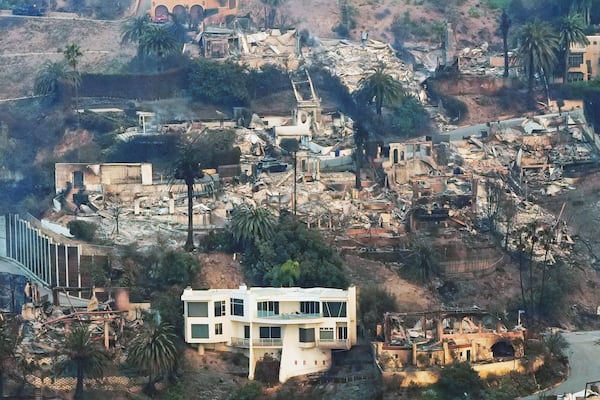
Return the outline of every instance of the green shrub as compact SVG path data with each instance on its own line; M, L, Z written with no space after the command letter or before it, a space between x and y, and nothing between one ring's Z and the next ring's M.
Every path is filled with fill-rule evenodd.
M262 386L257 382L249 382L244 386L233 393L232 392L226 400L257 400L261 398L262 392Z
M97 227L94 223L78 220L73 220L68 223L67 226L73 236L77 239L85 241L90 242L94 239Z

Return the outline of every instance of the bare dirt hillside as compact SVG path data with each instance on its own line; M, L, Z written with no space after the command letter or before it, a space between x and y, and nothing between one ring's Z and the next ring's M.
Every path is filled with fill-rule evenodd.
M413 32L435 23L451 22L454 26L458 45L462 47L481 44L482 42L499 43L500 39L495 35L498 25L499 10L490 10L479 0L454 1L400 0L348 0L348 4L356 11L356 28L350 31L352 38L358 39L362 30L367 30L371 38L392 42L394 38L391 27L395 19L405 22L411 21L409 25L413 26ZM280 22L308 29L311 34L318 37L334 37L333 27L340 23L341 15L339 2L327 0L287 0L280 10ZM264 8L260 0L241 0L241 15L250 12L258 21L264 14Z
M120 22L79 19L23 17L4 16L0 17L0 29L3 33L0 37L0 66L3 72L0 81L0 99L13 98L32 94L35 77L45 61L60 61L64 57L58 50L71 43L75 43L79 45L83 54L78 69L87 72L114 71L135 55L135 46L120 46Z

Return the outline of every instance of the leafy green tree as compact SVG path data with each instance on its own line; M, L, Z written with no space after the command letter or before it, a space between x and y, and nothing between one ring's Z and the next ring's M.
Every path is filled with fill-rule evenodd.
M508 36L509 30L512 24L512 22L510 18L504 9L501 15L500 29L502 36L503 43L504 63L504 69L503 76L508 78L509 74L509 67L508 44Z
M288 260L299 261L300 275L295 283L299 287L325 287L348 288L348 280L342 268L342 260L332 248L317 231L310 230L304 225L295 220L292 215L283 215L275 226L269 239L256 241L254 245L249 247L243 254L243 263L247 272L256 284L263 285L269 283L269 274L272 269L280 266Z
M418 99L412 96L405 96L397 106L393 107L390 120L392 129L400 136L408 137L409 136L415 136L422 133L425 130L429 128L429 117L425 109Z
M372 285L364 287L359 291L358 306L358 312L362 327L374 338L376 333L376 326L383 321L383 317L384 313L397 311L397 303L395 297L385 289Z
M74 396L74 400L82 400L85 398L84 393L84 376L102 376L104 370L109 363L110 358L107 352L100 346L91 340L90 334L86 326L76 325L67 336L63 345L62 353L67 357L60 365L60 369L74 368L76 372L76 388Z
M193 99L226 106L245 105L248 103L250 97L249 92L249 86L251 82L248 71L246 67L230 61L220 62L203 58L196 58L189 66L187 76L188 88L189 92Z
M578 14L571 13L563 18L560 28L559 37L560 48L564 53L563 65L564 69L563 76L563 83L568 82L568 71L569 65L570 47L575 44L583 45L584 46L589 44L589 40L585 34L584 27L584 22L582 16Z
M440 379L433 386L435 391L440 394L447 400L478 399L485 390L485 383L482 381L477 373L468 362L458 362L444 368L440 373Z
M533 88L535 73L539 72L544 76L548 74L552 69L556 62L556 54L559 47L558 38L551 26L547 23L536 19L532 22L527 23L522 28L519 37L521 43L517 53L517 58L520 64L526 69L528 78L528 92L533 95Z
M128 346L127 362L134 367L141 373L148 376L148 382L144 388L144 392L151 395L156 393L156 389L155 384L160 377L175 371L179 356L176 345L177 337L173 331L173 327L164 323L158 323L150 318L145 318L141 331L137 333Z
M558 359L566 359L566 351L570 346L564 337L560 332L555 332L548 335L543 338L543 343L545 346L545 348L549 355Z
M193 251L195 246L193 236L194 232L193 225L193 190L196 180L202 178L204 175L199 159L199 154L195 146L191 145L192 146L185 146L180 149L180 153L177 158L174 170L174 179L183 180L187 187L188 217L187 239L184 247L186 251Z
M125 20L121 26L121 44L125 44L129 43L138 45L137 53L138 57L142 55L142 50L140 44L142 38L151 29L151 22L148 14L144 14L143 16L129 18Z
M359 98L368 103L374 100L377 115L381 115L383 105L393 105L400 101L406 93L401 83L388 72L385 64L382 62L375 67L371 69L370 74L359 81Z
M295 286L295 281L299 278L300 274L299 262L297 261L288 260L278 267L274 267L267 275L271 280L271 285L275 287L291 287Z
M61 84L68 88L74 88L78 86L80 82L80 76L69 68L65 61L57 62L46 61L42 66L35 79L34 92L39 95L50 96L54 102L60 97Z
M254 207L243 204L234 208L231 214L230 227L236 241L246 248L254 242L262 240L267 240L273 235L273 228L276 222L276 218L268 208L262 207Z

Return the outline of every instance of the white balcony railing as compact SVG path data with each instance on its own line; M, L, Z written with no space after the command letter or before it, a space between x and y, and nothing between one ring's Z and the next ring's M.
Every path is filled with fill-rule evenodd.
M328 348L349 348L349 340L347 339L319 339L318 344L319 347Z
M251 341L247 338L231 337L231 345L235 347L249 348L251 343L253 347L282 347L282 338L267 338L255 339Z

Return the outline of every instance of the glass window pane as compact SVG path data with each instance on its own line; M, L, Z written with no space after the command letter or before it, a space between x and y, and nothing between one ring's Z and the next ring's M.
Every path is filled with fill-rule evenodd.
M209 337L209 333L208 324L192 324L191 329L191 334L192 338L207 338Z
M208 317L208 302L189 302L188 305L188 317Z

